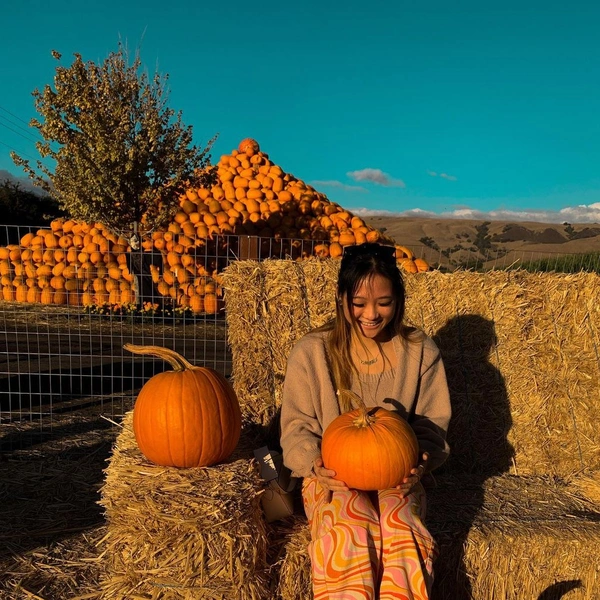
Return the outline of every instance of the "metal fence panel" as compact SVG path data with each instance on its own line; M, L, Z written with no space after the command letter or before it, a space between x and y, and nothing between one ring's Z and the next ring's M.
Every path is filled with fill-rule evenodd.
M0 251L13 253L0 260L2 291L0 309L0 422L39 420L40 426L51 425L53 416L66 413L99 414L117 418L132 406L138 391L147 379L166 368L164 362L147 356L134 356L122 348L125 343L166 346L179 352L194 364L209 366L229 376L232 370L218 274L233 260L243 259L286 258L297 259L313 255L315 241L236 236L227 236L198 242L184 252L189 261L169 265L168 251L133 251L92 255L80 249L36 247L36 253L19 245L25 234L37 235L38 227L0 226ZM563 255L515 253L487 254L466 251L449 259L425 245L409 249L433 265L450 271L456 268L484 270L522 266L527 262L544 260L548 271ZM75 259L69 263L69 250Z

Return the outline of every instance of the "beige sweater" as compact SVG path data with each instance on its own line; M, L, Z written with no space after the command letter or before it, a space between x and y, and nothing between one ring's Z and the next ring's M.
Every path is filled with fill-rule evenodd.
M281 443L285 465L292 470L293 475L301 477L309 476L315 458L321 455L320 446L322 435L327 426L341 413L327 364L326 351L326 339L329 332L311 332L299 340L289 355L283 390L281 413ZM417 331L408 342L397 335L393 340L397 360L391 398L378 398L377 403L385 408L398 411L410 424L415 432L422 452L429 451L430 458L428 470L438 467L448 456L449 448L445 440L451 412L449 395L444 368L438 349L432 339Z

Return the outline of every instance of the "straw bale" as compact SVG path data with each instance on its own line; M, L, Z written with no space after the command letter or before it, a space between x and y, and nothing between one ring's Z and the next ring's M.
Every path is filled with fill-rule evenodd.
M600 500L600 379L600 277L595 274L528 273L523 271L496 271L487 273L459 272L448 274L433 272L405 277L407 296L407 322L424 330L440 347L448 377L454 411L448 435L453 454L437 475L438 485L429 491L428 525L441 545L441 555L436 567L436 585L439 599L554 598L570 591L570 597L591 600L598 589L597 555L600 548L600 515L595 508ZM307 330L323 324L334 315L334 293L339 261L315 259L301 262L278 261L252 266L265 272L260 306L262 318L254 321L253 336L267 340L268 351L250 356L243 338L230 331L230 345L242 356L250 378L254 369L271 368L276 375L265 388L266 377L251 389L257 415L266 396L272 410L280 403L285 360L292 346ZM277 594L283 599L310 598L309 534L305 518L296 515L278 543L281 550L272 574L278 574ZM228 298L236 298L236 309L257 312L255 295L246 296L241 273L251 266L238 262L227 269Z
M260 334L265 317L265 272L262 264L251 261L235 261L235 268L227 271L223 274L225 285L225 300L227 308L227 331L232 353L232 381L238 397L244 419L261 424L269 423L276 411L272 392L273 384L273 375L270 365L272 357L268 336Z
M596 471L596 472L575 475L569 482L570 488L581 495L600 506L600 472Z
M419 324L423 323L422 314L430 326L425 329L440 345L451 385L454 414L450 435L455 465L489 475L512 468L516 473L542 474L547 473L566 478L585 468L594 470L600 468L600 437L594 423L600 417L599 388L598 331L600 316L594 300L600 291L600 278L594 274L567 275L517 272L495 272L487 274L459 273L448 275L429 273L426 278L411 277L407 313ZM416 286L425 289L428 306L416 300L424 295ZM466 444L473 444L470 452Z
M575 493L561 482L546 478L504 475L484 480L449 476L440 479L436 488L428 490L428 526L440 547L439 557L435 564L434 596L439 600L454 600L467 597L476 600L521 600L525 598L542 598L541 594L562 582L563 587L573 581L573 593L569 597L575 600L591 600L597 597L600 569L597 559L600 548L600 512L595 504ZM307 548L310 541L309 529L305 518L298 515L286 542L277 591L282 600L309 600L311 596L310 565ZM548 598L562 597L558 594Z
M428 494L428 527L440 545L440 555L435 565L435 594L440 600L471 597L477 600L521 600L525 598L558 598L571 589L569 597L575 600L591 600L596 598L600 581L600 565L597 558L600 551L600 513L597 505L575 493L561 482L550 478L503 475L481 482L474 479L450 478Z
M272 351L269 365L273 378L273 388L272 392L277 408L281 402L280 395L286 368L287 358L296 340L310 330L310 323L308 317L307 302L303 269L298 262L291 260L267 260L263 265L265 276L265 314L264 331L269 347L277 351Z
M304 273L305 292L307 303L308 317L311 328L315 328L323 325L332 318L335 312L335 290L337 277L339 269L339 261L331 260L326 261L315 258L302 263L302 269Z
M107 533L102 545L107 564L107 574L101 585L102 597L110 600L139 598L186 599L195 598L257 600L269 597L266 570L266 535L264 518L260 504L261 481L244 440L228 462L208 468L188 469L166 468L149 463L139 452L132 429L132 411L125 418L107 470L100 503L106 509Z
M453 452L446 469L492 475L508 471L521 474L550 475L568 478L585 469L594 471L600 468L600 432L594 424L600 420L600 368L599 353L600 309L595 300L600 295L600 277L594 273L563 274L511 271L439 273L433 272L405 276L407 292L407 321L433 337L441 349L450 384L454 413L449 435ZM281 397L282 365L293 342L307 331L306 310L309 327L319 326L334 315L333 294L339 261L314 259L299 263L292 261L242 262L231 265L226 271L227 319L251 318L258 310L255 292L248 292L242 275L252 268L265 272L265 288L260 307L262 318L254 320L253 337L267 341L262 353L248 352L246 337L231 328L229 338L234 356L244 357L244 382L233 380L236 391L254 405L253 414L261 414L261 406L269 405L269 414L274 414ZM285 320L284 307L269 307L288 293L288 305L295 297L294 318ZM272 381L262 375L268 364L276 364L276 376ZM275 288L285 282L285 294ZM266 284L267 268L272 274ZM245 317L234 314L243 309Z
M310 542L310 532L306 518L298 515L292 522L287 524L286 538L278 574L277 595L282 600L312 600L312 581L309 555L307 549Z

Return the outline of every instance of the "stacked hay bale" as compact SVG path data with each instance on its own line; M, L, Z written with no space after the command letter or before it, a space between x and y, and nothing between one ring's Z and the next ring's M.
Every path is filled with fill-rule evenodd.
M340 257L345 246L374 240L396 245L396 256L404 271L414 273L429 270L429 265L407 248L399 245L326 196L271 161L255 140L245 139L230 154L222 156L216 165L208 168L215 176L215 183L209 188L188 189L179 202L179 209L166 229L155 231L142 242L143 251L159 253L161 260L149 267L157 296L198 313L214 314L223 308L220 273L232 259L249 257L239 238L258 237L253 258L288 257L295 259ZM136 302L135 278L128 268L128 253L132 252L127 240L111 233L100 223L90 224L58 219L47 228L24 235L18 244L0 248L0 271L3 300L10 301L81 305L124 305Z
M437 476L437 488L429 490L428 524L442 548L436 567L436 598L470 597L483 600L537 598L561 582L577 584L563 589L581 600L591 600L597 597L598 565L596 556L600 550L600 515L597 504L600 493L600 421L598 350L600 346L600 276L586 273L571 275L499 271L485 274L432 272L420 277L406 277L408 321L432 336L440 348L447 371L454 411L448 438L453 454ZM268 426L277 418L286 360L295 341L312 328L325 323L334 313L333 299L338 265L335 261L308 260L298 264L290 261L236 262L224 273L229 339L233 356L233 380L245 417ZM286 535L278 577L278 597L288 600L311 599L309 563L306 550L310 534L302 515L272 535ZM249 275L258 284L249 295L244 281Z
M183 469L153 465L142 456L136 442L133 430L133 416L130 412L123 421L123 429L116 442L103 486L101 504L105 510L108 533L101 542L104 574L100 587L101 597L107 600L129 600L133 598L163 598L189 600L196 598L224 598L240 600L266 600L273 597L269 585L267 561L267 536L260 501L262 483L252 460L252 441L243 438L234 454L225 463L205 468Z

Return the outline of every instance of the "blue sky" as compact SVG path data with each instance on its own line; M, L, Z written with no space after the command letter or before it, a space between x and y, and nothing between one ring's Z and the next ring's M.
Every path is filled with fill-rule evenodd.
M31 91L52 82L56 64L49 52L56 48L67 66L77 51L87 60L102 61L122 38L131 48L140 47L142 60L149 70L169 74L170 107L182 111L184 123L193 126L196 145L203 145L218 132L212 160L229 151L244 137L254 137L277 165L312 184L332 200L357 213L371 212L600 223L600 3L593 1L448 2L360 1L251 2L128 1L21 0L0 8L3 26L0 38L0 170L23 176L8 155L10 148L29 158L38 156L33 143L37 133L25 125L35 113Z

